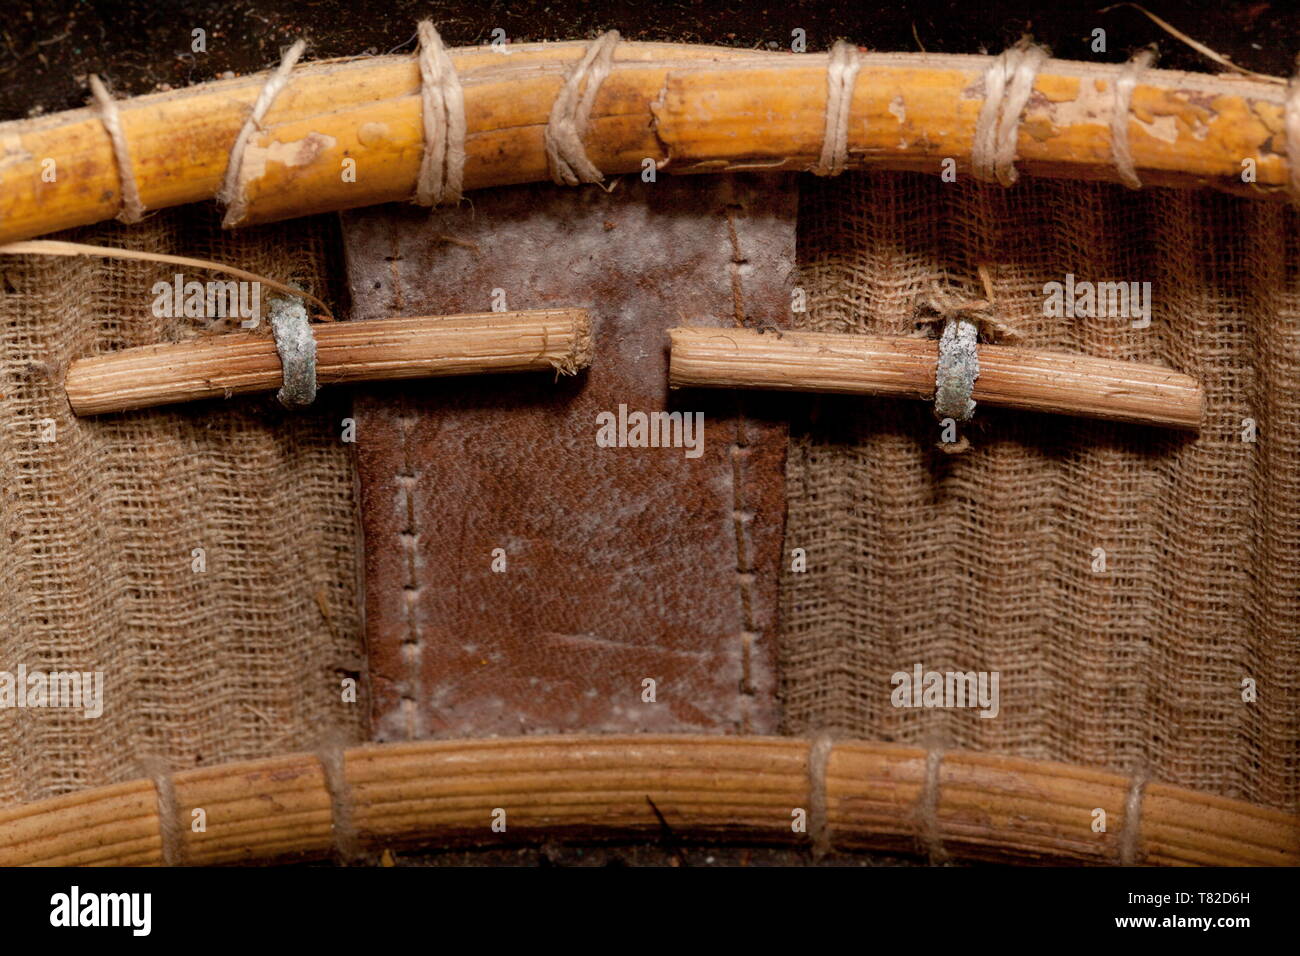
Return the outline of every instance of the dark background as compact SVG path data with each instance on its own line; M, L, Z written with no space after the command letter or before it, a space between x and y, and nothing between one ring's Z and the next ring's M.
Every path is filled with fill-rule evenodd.
M65 110L86 104L85 73L98 72L118 95L137 95L265 69L277 63L281 49L301 36L309 40L307 59L414 51L416 21L431 17L450 46L488 43L493 29L500 26L512 42L590 38L607 29L619 28L627 39L707 43L746 48L789 49L791 29L804 28L809 51L824 50L840 37L877 50L958 53L999 52L1028 31L1062 58L1119 63L1144 44L1160 40L1161 67L1216 72L1223 69L1172 38L1129 5L1105 11L1109 2L940 0L832 2L810 0L731 2L724 0L557 0L367 3L362 0L45 0L8 6L0 20L0 120ZM1221 0L1217 2L1149 1L1147 9L1250 70L1290 76L1300 45L1300 3L1295 0ZM1090 48L1092 31L1099 26L1107 31L1107 53L1094 55ZM198 26L207 31L207 53L191 53L191 31Z
M706 43L754 49L789 49L791 29L804 28L809 51L824 50L841 37L873 50L954 53L999 52L1027 32L1065 59L1119 63L1144 44L1160 42L1160 67L1212 72L1223 69L1167 34L1128 5L1104 12L1109 2L975 0L728 2L724 0L558 0L366 3L361 0L161 0L47 0L7 7L0 19L0 121L82 107L87 99L85 74L98 72L119 96L136 95L267 69L278 61L281 49L300 37L309 39L308 59L415 51L415 22L432 18L449 46L488 43L493 29L501 26L512 42L590 38L617 27L627 39ZM1151 1L1144 6L1176 27L1248 69L1289 77L1300 49L1300 0L1220 0L1216 2ZM806 862L806 849L681 846L667 827L657 843L635 846L552 846L400 855L397 866L457 865L610 866L649 864L751 866ZM911 862L885 856L832 854L823 865L886 865ZM191 31L198 26L207 32L207 53L191 53ZM1106 29L1107 53L1091 52L1092 30Z

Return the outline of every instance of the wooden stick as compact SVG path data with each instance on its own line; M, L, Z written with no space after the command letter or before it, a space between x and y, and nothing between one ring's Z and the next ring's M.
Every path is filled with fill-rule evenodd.
M585 145L591 161L608 176L642 171L647 158L668 173L808 169L818 161L825 128L827 54L764 53L692 45L622 42L595 101ZM419 73L414 56L300 64L249 142L242 188L249 205L246 224L408 198L414 193L423 147ZM1282 85L1257 80L1152 69L1144 71L1133 93L1127 139L1137 172L1147 185L1206 186L1255 197L1283 197L1288 179ZM944 159L953 158L966 179L989 56L875 53L864 55L851 99L847 144L850 167L919 170L938 175ZM121 188L111 143L96 112L84 109L0 124L0 243L109 219L121 209ZM542 135L557 94L588 43L511 45L508 56L486 46L449 51L463 85L467 127L465 189L549 179ZM267 78L260 74L122 101L117 108L144 206L156 209L211 199L221 183L236 136ZM1043 65L1017 131L1018 169L1029 174L1119 181L1111 150L1110 120L1118 66L1049 59ZM1242 183L1242 160L1255 160L1255 182ZM345 160L355 164L355 175L344 176ZM43 175L53 159L56 176Z
M800 844L822 836L829 847L915 853L935 844L957 859L1108 864L1127 862L1161 865L1297 865L1300 861L1300 829L1293 814L1157 783L1142 788L1136 821L1128 821L1132 780L1092 768L953 750L943 755L931 790L927 751L907 746L847 740L835 742L820 779L814 780L809 741L800 738L646 735L549 736L437 741L362 746L342 752L340 779L330 781L320 756L304 753L180 772L173 776L175 822L162 828L154 781L138 780L0 810L0 865L158 865L166 859L198 865L328 857L339 840L374 850L420 844L502 846L552 835L643 838L661 828L645 797L649 796L677 833L705 839ZM191 831L191 809L206 809L207 831ZM494 833L490 825L497 807L507 812L507 833ZM808 813L807 833L792 830L795 809ZM1096 807L1107 813L1104 832L1093 832Z
M320 385L472 374L550 370L569 375L591 364L592 346L588 313L578 308L434 317L403 318L313 325L317 346L317 380ZM282 384L282 367L272 336L255 333L229 333L186 342L133 348L72 362L64 382L68 400L76 415L88 415L276 389Z
M803 332L766 333L748 329L678 328L671 330L670 386L675 387L729 387L876 395L934 400L938 343L924 339ZM1202 418L1203 393L1193 378L1163 367L1005 346L978 346L980 373L973 390L974 400L1004 407L1197 430Z

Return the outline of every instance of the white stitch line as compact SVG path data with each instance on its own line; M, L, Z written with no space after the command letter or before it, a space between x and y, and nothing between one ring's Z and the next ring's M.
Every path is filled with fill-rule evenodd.
M402 588L406 618L406 635L403 640L402 655L407 667L407 685L402 695L399 707L405 721L407 739L414 740L421 736L421 719L415 696L422 684L421 672L422 642L418 607L420 595L418 580L418 559L419 537L417 506L418 479L414 469L411 451L411 430L419 420L412 414L399 415L397 422L400 430L403 460L401 473L397 475L397 482L402 491L405 516L405 522L398 534L399 546L404 550L406 559L406 582Z

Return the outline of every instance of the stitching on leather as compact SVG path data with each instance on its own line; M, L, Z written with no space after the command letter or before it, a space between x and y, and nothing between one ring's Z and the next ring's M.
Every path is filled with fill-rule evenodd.
M733 211L737 206L733 204L726 207L726 214L729 237L732 247L732 255L729 265L729 269L733 303L733 320L736 327L740 328L745 326L746 322L740 267L749 262L742 254L737 231L735 225Z
M407 618L407 632L402 645L401 654L407 665L407 685L402 694L400 707L403 713L408 740L420 737L419 710L413 693L420 683L420 663L423 647L417 609L420 592L417 576L417 559L419 540L416 500L417 475L413 464L410 445L410 433L418 418L407 409L398 419L403 459L402 469L395 477L404 494L405 510L405 521L398 535L398 545L406 559L406 581L402 589L402 598Z
M750 453L750 443L741 395L737 392L735 442L728 448L732 466L733 492L733 524L736 538L737 558L736 576L741 615L741 633L742 676L739 686L742 734L751 731L751 699L755 694L751 671L754 641L759 637L754 618L754 577L750 531L755 515L745 508L744 481L744 460ZM742 253L733 213L734 205L726 208L727 229L732 249L731 261L727 264L730 274L735 324L740 328L746 323L740 267L747 262Z

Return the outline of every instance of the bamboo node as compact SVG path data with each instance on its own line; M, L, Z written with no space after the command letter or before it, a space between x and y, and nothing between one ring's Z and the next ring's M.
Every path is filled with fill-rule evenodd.
M109 137L118 171L123 206L116 217L125 224L138 223L143 217L145 209L141 200L131 158L115 100L97 75L91 74L87 77L96 106L96 110Z
M273 298L270 303L270 322L278 355L282 364L283 384L276 397L287 408L309 407L315 400L317 388L317 345L307 312L301 299Z
M433 23L425 19L418 26L424 148L415 199L416 204L427 206L458 202L462 195L466 126L463 91L455 67Z
M988 182L996 181L1005 187L1013 185L1019 178L1015 165L1017 138L1022 114L1032 93L1038 70L1049 55L1047 49L1033 43L1029 37L1024 37L993 60L984 75L985 99L978 118L971 154L973 172L978 179Z
M594 102L601 85L611 69L614 50L620 40L619 31L612 30L603 34L589 46L585 54L566 80L552 108L544 134L544 146L551 177L556 184L574 186L584 183L602 182L604 177L587 156L583 142Z
M244 160L248 142L255 128L260 129L262 121L277 96L287 84L290 73L305 49L307 41L300 39L294 43L284 55L280 64L265 84L240 130L229 155L225 177L216 198L226 209L222 224L223 228L231 228L239 223L246 215L247 203L242 175Z
M861 63L856 45L843 40L836 42L829 55L827 74L827 97L824 136L819 162L811 171L818 176L838 176L845 170L848 156L847 142L851 102Z

